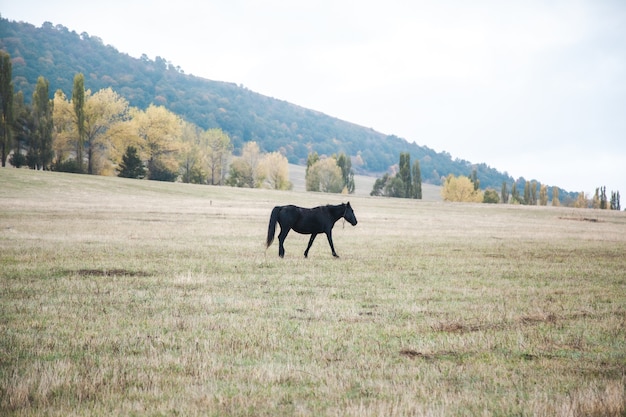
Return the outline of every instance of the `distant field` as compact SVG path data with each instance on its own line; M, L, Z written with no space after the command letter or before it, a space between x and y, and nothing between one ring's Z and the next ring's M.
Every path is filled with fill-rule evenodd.
M626 213L546 207L464 204L368 197L360 194L349 197L359 222L356 228L338 221L333 237L340 259L333 259L324 237L317 238L307 260L302 257L308 238L294 233L287 238L285 259L278 259L276 243L266 251L263 243L272 206L290 203L307 206L342 202L346 196L315 193L238 189L0 168L0 416L182 415L187 416L476 416L625 416L626 405Z

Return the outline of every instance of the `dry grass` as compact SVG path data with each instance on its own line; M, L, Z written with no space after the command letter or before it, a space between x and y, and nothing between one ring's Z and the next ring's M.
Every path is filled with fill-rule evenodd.
M339 260L333 260L325 239L316 241L307 260L302 257L308 238L294 234L287 238L285 259L278 259L276 244L266 252L263 245L270 209L277 204L294 203L305 206L341 202L342 196L194 186L6 169L0 169L0 414L5 415L377 415L498 415L623 416L626 411L626 216L622 213L549 208L448 204L350 196L359 224L355 228L338 222L334 235ZM574 221L570 218L593 218L597 221Z

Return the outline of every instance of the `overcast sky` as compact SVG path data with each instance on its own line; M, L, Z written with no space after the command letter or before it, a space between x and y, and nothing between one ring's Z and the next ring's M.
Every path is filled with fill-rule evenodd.
M109 0L96 3L84 0L0 0L2 17L40 26L46 21L97 37L122 52L138 58L144 53L153 60L158 55L192 75L244 85L251 90L418 143L475 163L482 162L508 174L591 194L602 184L626 196L626 1L582 0L507 1L335 0L227 0L217 1Z

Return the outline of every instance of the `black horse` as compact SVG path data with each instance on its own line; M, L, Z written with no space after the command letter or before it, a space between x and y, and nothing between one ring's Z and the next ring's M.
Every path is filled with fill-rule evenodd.
M279 256L283 258L285 253L284 244L284 240L291 229L301 234L311 234L309 242L304 254L307 258L310 247L318 233L325 233L334 257L338 257L335 251L332 239L332 229L335 223L341 218L345 218L348 222L354 226L358 223L350 203L338 205L329 205L312 208L303 208L292 205L282 206L276 206L272 211L269 223L266 247L270 246L274 240L276 225L277 221L280 225L281 229L278 237L279 241Z

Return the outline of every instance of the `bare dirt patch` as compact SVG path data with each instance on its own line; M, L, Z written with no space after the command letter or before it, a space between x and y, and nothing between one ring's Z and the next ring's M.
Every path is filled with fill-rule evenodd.
M136 271L125 269L117 268L119 269L82 269L75 271L78 275L82 276L99 277L127 276L134 277L145 277L151 275L146 272L142 271Z

